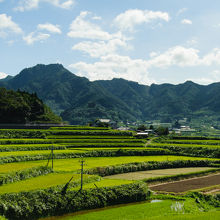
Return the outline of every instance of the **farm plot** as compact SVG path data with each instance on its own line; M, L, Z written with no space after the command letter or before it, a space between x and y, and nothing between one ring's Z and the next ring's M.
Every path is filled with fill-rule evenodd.
M220 145L213 145L197 144L189 144L181 143L183 144L179 143L168 143L164 142L166 143L152 143L149 145L147 146L152 147L179 147L183 148L183 147L187 148L188 147L203 148L209 148L214 149L212 148L220 149Z
M83 158L86 162L85 169L88 169L98 167L108 166L122 164L138 162L157 161L165 161L186 160L206 160L208 159L207 158L198 157L176 156L169 155L169 156L165 155L167 156L132 156L110 157L93 157ZM39 166L44 166L47 164L47 160L40 160L38 161L33 161L21 162L4 164L0 164L0 173L4 173L16 171ZM54 170L57 171L76 171L81 168L80 167L79 162L79 158L73 158L69 159L58 159L54 160ZM214 161L216 159L209 159L208 160L212 160Z
M124 180L108 179L100 179L100 180L85 184L84 183L83 189L87 189L103 187L111 187L120 185L129 184L133 182L134 181L128 180ZM81 188L79 187L72 187L71 190L78 190Z
M218 219L220 212L204 212L206 213L200 211L198 206L194 200L177 201L167 200L152 200L152 202L143 202L124 205L119 205L106 208L97 209L89 211L82 211L61 216L53 217L49 218L45 218L45 220L55 220L53 219L60 220L104 220L102 219L109 220L157 220L163 219L170 220L184 220L188 219L211 220Z
M170 192L179 193L186 192L186 191L198 189L220 184L220 173L216 174L203 177L199 177L186 180L178 181L170 183L166 183L157 185L155 186L150 186L149 188L154 191L159 191Z
M61 185L66 184L73 176L73 181L78 181L78 183L80 179L80 175L79 174L65 173L52 173L50 174L33 178L14 183L12 183L0 186L0 194L11 193L15 193L23 191L28 191L32 190L43 189L59 185ZM92 177L88 175L84 175L84 180L85 180Z
M200 145L220 145L220 140L197 140L181 139L182 140L174 139L166 139L164 140L160 140L160 143L164 143L177 144L189 144L193 145L191 144Z
M36 150L32 149L32 150L23 149L19 151L5 151L0 153L0 158L11 157L31 156L44 155L48 155L48 158L51 153L51 151L52 147L53 147L53 154L56 155L54 156L63 154L68 155L72 155L76 153L84 153L94 151L117 151L121 150L125 151L127 150L134 151L146 152L144 151L152 152L156 153L157 151L166 154L165 150L164 150L160 148L143 148L137 147L133 148L129 147L117 148L119 147L109 148L101 148L103 147L97 148L71 148L67 148L63 146L64 149L63 150L61 146L49 146L47 150L42 149L40 150Z
M95 147L110 147L115 148L115 147L119 148L128 147L144 147L145 142L143 140L129 139L111 139L113 140L105 139L22 139L12 139L8 140L6 139L4 140L0 140L1 144L0 147L0 151L14 151L35 150L44 150L51 149L53 145L54 149L62 149L79 147L83 148L88 147L94 148Z
M166 176L175 175L201 171L214 169L210 167L192 167L190 168L182 168L164 169L153 170L143 171L134 172L119 174L108 176L104 177L107 179L117 179L136 180L140 180L148 178Z

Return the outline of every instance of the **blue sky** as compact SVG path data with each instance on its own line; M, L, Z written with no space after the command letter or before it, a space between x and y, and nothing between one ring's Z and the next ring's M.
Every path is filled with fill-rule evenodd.
M209 84L220 80L220 1L215 0L100 0L0 0L0 78L8 75L16 75L24 68L33 66L39 63L47 64L52 63L60 63L76 75L87 77L91 80L121 78L136 81L142 84L160 83L182 83L189 80L202 84Z

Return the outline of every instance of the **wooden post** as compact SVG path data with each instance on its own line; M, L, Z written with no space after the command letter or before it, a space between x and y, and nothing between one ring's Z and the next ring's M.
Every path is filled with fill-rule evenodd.
M85 160L84 162L83 158L80 162L81 162L81 186L80 190L82 190L83 186L83 168Z
M53 151L54 149L52 144L52 171L53 169L53 160L54 156L53 155Z

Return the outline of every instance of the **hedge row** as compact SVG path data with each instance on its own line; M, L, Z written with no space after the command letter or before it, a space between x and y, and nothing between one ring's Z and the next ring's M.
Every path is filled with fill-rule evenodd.
M121 145L125 143L136 144L143 144L147 142L143 140L133 139L120 139L112 140L106 139L108 140L103 139L99 140L101 139L0 139L0 144L44 144L63 143L69 143L78 144L82 144L82 145L87 143L90 144L112 144L112 145L117 144L121 144Z
M213 137L199 136L170 136L171 138L176 139L183 140L181 139L196 140L220 140L220 137Z
M216 167L220 165L218 165L213 163L213 161L203 160L193 160L195 161L189 160L178 160L174 161L165 161L159 162L155 161L143 162L131 163L118 165L102 167L98 167L87 170L85 172L89 174L96 174L102 176L107 176L117 174L132 172L150 170L161 169L174 168L193 167L202 167L211 166Z
M60 130L52 129L6 129L1 129L0 132L0 137L19 138L44 138L48 135L110 135L129 136L133 136L133 132L131 131L127 131L107 130L84 130L86 129L80 130L72 130L58 129Z
M198 202L203 211L208 211L210 210L210 206L215 206L213 207L219 208L220 206L220 194L214 195L216 196L210 195L209 195L197 192L190 192L186 194L185 197L192 198L196 200L196 202Z
M105 127L99 127L83 126L67 126L63 127L52 127L48 130L109 130L109 128Z
M98 140L107 139L132 139L135 137L131 136L123 136L107 135L89 135L91 136L85 135L47 135L47 139L100 139Z
M80 143L76 144L70 143L67 143L63 144L44 144L46 145L38 144L40 145L35 144L31 146L32 145L1 145L0 148L0 152L20 151L30 151L39 150L39 154L40 154L40 150L51 150L53 145L53 149L56 150L62 150L80 148L89 148L113 148L111 149L118 148L125 148L129 147L136 148L140 148L140 149L144 148L144 145L143 144L131 143L102 143L104 144L98 143Z
M145 179L141 180L147 183L158 182L163 182L174 181L190 178L194 177L203 176L207 174L219 172L220 170L220 168L216 168L208 170L194 172L188 173L184 173L175 175L171 175L155 177Z
M133 183L119 186L104 188L93 189L78 191L68 191L64 194L60 189L54 188L36 191L29 192L25 192L14 194L5 194L0 197L0 215L4 215L6 218L14 220L21 219L37 219L41 217L48 216L52 216L84 210L99 208L111 205L142 201L150 197L150 192L147 187L145 183Z
M53 149L56 150L65 150L67 149L65 145L60 145L54 144L56 145L50 144L46 144L42 145L38 144L33 144L35 145L0 145L0 152L4 152L19 151L26 151L43 150L51 150L53 145Z
M107 157L126 156L142 156L163 155L169 155L171 154L169 150L163 149L157 149L153 150L149 149L144 149L138 150L140 149L134 150L128 150L121 149L117 150L95 150L82 153L75 153L69 152L71 153L58 153L54 154L54 159L66 159L70 158L89 157ZM49 156L49 154L44 154L40 155L40 150L38 155L31 155L13 156L1 157L0 164L16 162L29 161L43 160L47 160Z
M184 140L186 139L180 140L167 139L169 140L164 139L166 140L161 140L160 143L164 143L177 144L186 144L190 145L188 144L199 145L220 145L220 141L218 140Z
M128 136L133 136L133 132L131 131L125 131L109 130L103 130L98 131L94 130L63 130L64 131L58 130L52 130L47 132L48 135L111 135Z
M150 147L157 147L155 148L161 147L169 150L175 154L177 155L194 156L205 157L216 158L220 158L220 148L215 148L205 147L201 146L203 147L187 146L189 147L184 146L180 147L182 146L169 145L163 144L165 145L159 144L151 144L147 146Z
M0 129L0 137L11 138L45 138L46 136L46 130L40 129Z
M39 166L41 167L36 167L19 171L10 173L8 174L4 174L0 175L0 185L1 185L5 184L19 181L43 175L45 175L52 172L52 169L49 167Z

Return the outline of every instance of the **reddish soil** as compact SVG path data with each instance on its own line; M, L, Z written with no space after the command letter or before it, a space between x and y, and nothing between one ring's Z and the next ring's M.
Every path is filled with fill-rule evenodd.
M216 175L211 175L203 177L201 177L190 179L179 181L174 182L170 183L165 183L153 186L149 186L150 189L154 191L159 191L170 192L179 193L184 192L190 190L198 189L220 184L220 174L214 174Z

